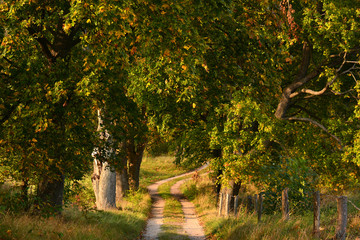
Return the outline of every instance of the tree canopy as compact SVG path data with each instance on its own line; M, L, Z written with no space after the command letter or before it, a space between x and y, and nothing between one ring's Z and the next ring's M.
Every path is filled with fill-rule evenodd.
M281 187L290 182L300 185L306 180L309 190L321 185L340 191L358 184L359 166L358 78L359 74L359 3L351 1L289 1L216 1L171 0L155 1L132 0L122 1L21 1L3 0L0 7L0 125L0 162L3 167L2 174L38 186L39 196L49 195L55 184L61 193L64 178L80 179L91 167L92 153L96 147L112 147L116 152L109 161L116 169L126 169L135 190L138 185L138 172L141 157L146 145L155 135L174 143L179 163L196 164L210 160L221 181L252 181L262 186L264 191ZM113 140L104 142L97 131L97 110L101 110L102 124ZM60 198L53 192L52 202Z

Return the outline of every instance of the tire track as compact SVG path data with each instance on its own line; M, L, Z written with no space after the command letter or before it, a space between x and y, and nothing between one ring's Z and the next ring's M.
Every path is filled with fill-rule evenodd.
M161 231L161 227L163 223L164 216L163 215L165 205L165 201L158 193L158 187L162 184L173 180L179 178L193 174L196 171L200 171L208 166L207 164L193 171L173 177L163 180L157 182L147 187L148 190L153 202L150 217L147 222L146 228L142 238L144 240L156 240ZM199 226L202 230L202 228L198 222L196 224L197 218L195 214L195 209L192 203L186 200L184 196L180 193L180 186L187 178L178 182L170 188L174 191L173 195L177 197L182 205L182 207L185 217L185 223L183 227L184 230L190 239L196 240L205 239L205 235L202 233L200 233ZM192 228L194 230L192 233ZM177 185L177 187L173 186Z
M185 223L183 225L183 229L185 233L190 239L191 240L205 240L205 234L203 229L201 225L200 224L195 211L195 207L192 202L188 201L183 194L182 194L180 189L181 185L189 179L183 179L185 180L181 180L176 183L170 188L170 192L174 197L178 199L181 204L185 219Z

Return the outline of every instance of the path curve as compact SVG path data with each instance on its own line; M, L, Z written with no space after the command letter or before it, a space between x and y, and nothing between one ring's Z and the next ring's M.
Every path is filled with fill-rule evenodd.
M157 240L158 236L161 231L161 226L163 223L163 213L165 205L165 201L158 193L158 187L162 184L173 180L179 178L190 175L197 171L200 171L208 166L206 163L205 165L193 171L163 180L157 182L147 187L147 188L152 199L151 217L148 219L145 231L142 238L144 240ZM189 235L190 239L196 240L205 239L205 233L200 234L198 230L194 231L195 235L193 233L188 234L195 225L197 230L199 225L202 231L202 228L199 223L194 223L194 219L198 221L195 213L195 209L191 202L188 201L184 198L180 198L185 200L185 201L180 200L183 210L185 217L184 231ZM175 193L180 197L180 186L185 180L181 180L171 187ZM181 182L177 189L173 189L174 186Z

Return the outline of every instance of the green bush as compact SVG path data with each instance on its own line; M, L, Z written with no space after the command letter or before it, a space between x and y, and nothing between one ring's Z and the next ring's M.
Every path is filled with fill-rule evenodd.
M90 210L94 208L95 206L95 197L94 192L92 188L90 176L85 176L82 180L78 181L74 181L68 180L65 181L64 194L64 200L65 206L70 206L77 207L81 210Z
M312 199L312 195L315 189L317 177L316 173L306 164L305 160L299 159L286 159L280 164L275 166L267 167L268 176L267 177L265 183L266 188L264 192L264 206L267 206L263 210L267 213L271 213L278 212L281 206L281 199L282 191L286 188L288 188L289 202L292 213L298 213L311 208Z
M27 199L25 199L25 198L21 192L21 191L20 187L11 187L3 186L6 184L2 184L2 186L0 186L0 212L4 212L7 211L17 213L22 212L28 209L29 203Z

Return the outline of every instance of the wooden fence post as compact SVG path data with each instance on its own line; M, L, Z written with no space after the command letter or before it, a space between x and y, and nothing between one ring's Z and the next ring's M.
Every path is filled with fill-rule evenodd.
M253 198L254 208L255 212L257 212L258 206L258 196L256 193Z
M247 213L251 213L253 209L253 198L250 194L248 197L247 195L247 201L246 205Z
M229 193L226 193L226 197L225 208L225 216L227 217L229 216L230 206L231 197Z
M236 195L234 201L234 214L235 218L237 215L238 203L239 197L240 196Z
M337 207L338 213L336 230L335 239L340 240L345 240L346 238L346 234L347 216L347 197L345 196L341 196L337 198Z
M243 208L246 210L247 206L246 207L247 203L247 196L242 196L241 199L241 203L240 204L242 207Z
M313 204L314 218L313 233L316 238L320 237L320 193L319 191L315 191L313 195Z
M285 221L289 219L289 208L288 193L289 189L287 188L285 188L282 192L282 216L284 221L285 219Z
M263 207L263 197L261 193L259 193L258 198L258 207L257 212L258 218L258 222L261 222L261 219Z
M219 196L219 209L218 214L220 217L222 213L223 203L223 193L220 193Z

